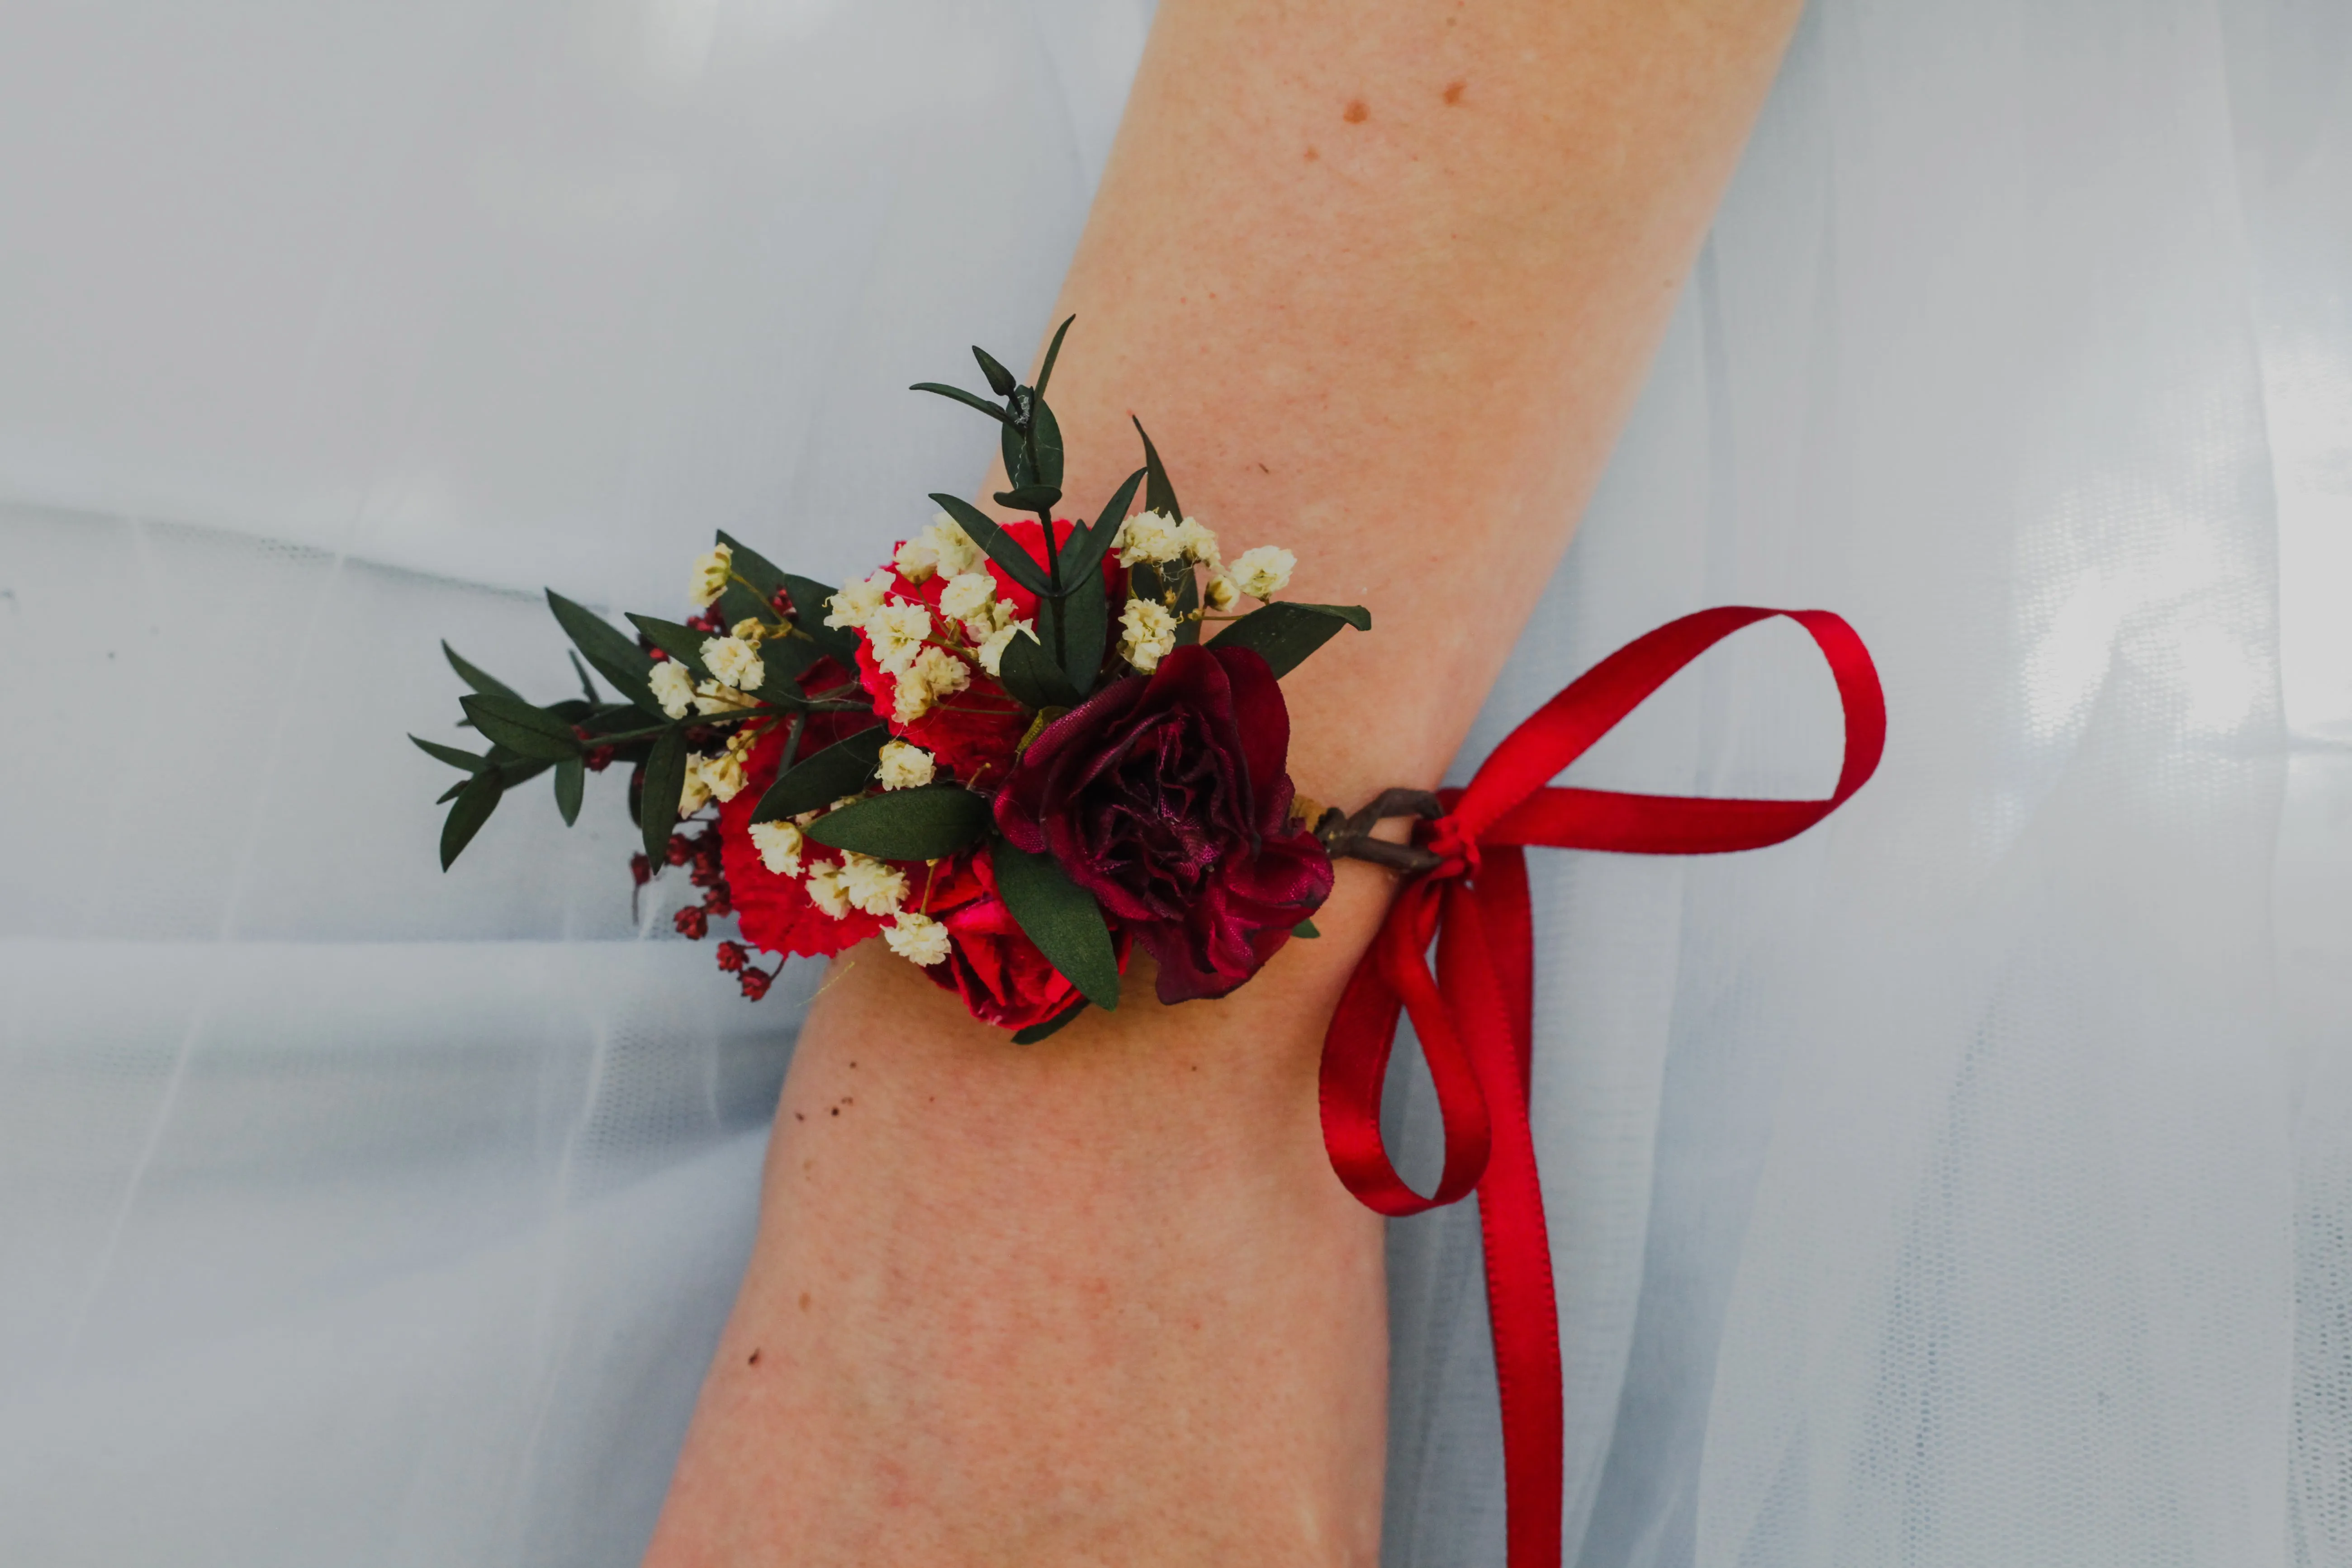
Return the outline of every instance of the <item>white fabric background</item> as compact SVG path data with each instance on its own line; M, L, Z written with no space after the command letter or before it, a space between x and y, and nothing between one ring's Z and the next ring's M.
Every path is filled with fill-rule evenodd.
M0 1560L13 1564L629 1563L640 1548L749 1237L761 1143L796 1006L741 1004L694 948L631 923L614 781L567 836L543 799L511 801L449 877L432 867L438 770L399 736L445 733L455 695L436 637L551 698L568 682L539 584L600 603L657 604L715 526L835 574L857 566L979 469L985 433L898 390L979 341L1016 349L1036 333L1114 127L1149 5L867 0L17 5L0 25ZM1544 856L1538 1117L1568 1336L1570 1559L1592 1568L2052 1563L2347 1568L2352 1554L2352 8L2338 0L1822 1L1805 25L1599 500L1463 764L1572 673L1648 625L1711 602L1827 605L1851 617L1881 659L1895 723L1879 780L1828 826L1776 851L1706 863ZM1501 1562L1500 1476L1472 1214L1396 1226L1390 1568ZM1712 656L1579 768L1587 782L1721 793L1818 793L1835 772L1834 706L1800 635L1762 627Z

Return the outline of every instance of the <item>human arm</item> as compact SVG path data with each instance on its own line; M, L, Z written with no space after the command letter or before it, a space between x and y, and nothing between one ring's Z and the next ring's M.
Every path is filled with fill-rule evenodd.
M890 957L865 949L842 960L809 1017L778 1116L755 1254L705 1391L650 1560L656 1563L1367 1563L1376 1560L1386 1358L1379 1225L1338 1186L1321 1155L1313 1079L1324 1021L1389 897L1390 873L1344 862L1317 942L1295 942L1232 998L1159 1008L1139 958L1117 1014L1090 1013L1042 1046L1016 1048ZM1564 0L1499 5L1165 0L1056 315L1079 318L1054 377L1074 497L1105 496L1134 463L1129 413L1144 416L1189 504L1232 548L1273 542L1297 552L1297 597L1369 605L1376 630L1344 634L1286 680L1299 788L1351 807L1386 785L1436 782L1541 589L1592 486L1795 17L1790 0L1680 5Z

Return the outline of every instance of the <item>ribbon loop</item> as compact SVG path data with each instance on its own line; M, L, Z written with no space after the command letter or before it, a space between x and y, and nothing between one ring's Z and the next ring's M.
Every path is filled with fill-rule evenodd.
M1884 753L1885 696L1867 649L1848 624L1832 613L1726 606L1691 614L1634 639L1572 682L1498 744L1466 788L1440 792L1442 809L1415 836L1438 862L1408 880L1348 985L1327 1034L1319 1092L1327 1149L1339 1177L1366 1205L1391 1217L1419 1214L1477 1192L1504 1424L1509 1568L1557 1568L1561 1548L1563 1406L1557 1305L1528 1110L1532 1065L1532 915L1522 846L1649 854L1710 854L1759 847L1795 837L1839 808L1869 780ZM1809 802L1661 796L1548 785L1556 776L1680 670L1734 631L1780 616L1799 623L1829 663L1844 714L1844 757L1833 794ZM1398 1175L1379 1131L1382 1093L1399 1016L1411 1016L1435 1089L1444 1131L1444 1161L1437 1190L1424 1198Z

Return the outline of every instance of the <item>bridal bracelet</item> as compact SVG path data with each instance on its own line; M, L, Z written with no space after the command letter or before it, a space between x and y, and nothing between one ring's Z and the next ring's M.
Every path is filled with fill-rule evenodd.
M1018 1044L1039 1042L1090 1006L1114 1009L1132 949L1151 954L1160 1004L1226 996L1294 938L1310 938L1339 857L1391 867L1403 885L1330 1021L1320 1075L1321 1120L1334 1171L1360 1201L1385 1215L1412 1215L1478 1194L1504 1426L1510 1565L1559 1562L1563 1413L1557 1306L1528 1115L1534 977L1527 846L1682 856L1756 848L1794 837L1844 805L1876 769L1885 733L1884 699L1867 650L1833 613L1719 606L1680 618L1632 642L1567 687L1504 741L1463 790L1391 790L1352 815L1298 796L1286 771L1290 724L1279 680L1343 629L1371 630L1366 609L1281 598L1297 562L1288 551L1263 544L1226 559L1214 533L1186 514L1141 423L1142 460L1091 524L1062 518L1063 441L1045 394L1070 321L1064 321L1030 387L975 347L993 397L920 383L998 421L1008 487L995 501L1034 519L1003 522L945 493L937 518L872 575L837 589L784 572L724 532L693 568L694 616L678 623L632 614L635 637L551 590L547 601L574 647L581 697L537 705L447 649L481 752L416 738L417 746L466 774L448 790L440 855L446 868L513 786L548 772L563 820L576 820L588 773L633 763L628 799L644 840L632 869L640 889L665 866L688 867L702 898L673 917L688 938L731 916L741 939L717 943L718 964L756 1000L790 955L829 956L874 936ZM1804 627L1828 662L1844 711L1844 759L1835 790L1817 801L1708 799L1550 787L1549 782L1675 673L1737 629L1783 615ZM1437 1190L1424 1197L1398 1175L1381 1139L1381 1098L1400 1016L1410 1016L1437 1096L1445 1144ZM1392 817L1413 820L1408 843L1371 837Z

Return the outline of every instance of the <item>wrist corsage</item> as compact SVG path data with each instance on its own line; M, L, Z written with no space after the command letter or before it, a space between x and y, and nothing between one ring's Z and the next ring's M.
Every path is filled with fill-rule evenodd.
M757 998L777 973L754 954L828 956L873 936L1024 1043L1043 1038L1090 1005L1114 1008L1129 952L1139 945L1154 958L1161 1003L1224 996L1310 921L1333 886L1330 851L1301 808L1286 770L1289 720L1278 680L1343 627L1370 628L1366 610L1281 599L1296 563L1290 552L1263 543L1227 559L1216 535L1185 512L1141 423L1142 462L1090 523L1064 517L1062 437L1045 395L1067 321L1030 387L975 348L994 399L936 383L919 384L997 420L1009 487L994 500L1034 517L1003 523L954 496L934 495L938 516L870 575L837 590L784 571L724 532L692 569L693 616L680 623L632 614L633 637L550 589L549 605L583 659L619 691L608 700L583 667L580 699L534 705L451 652L470 693L460 701L487 752L416 742L471 775L451 791L441 855L449 865L514 784L551 770L559 809L575 819L587 772L634 763L628 800L645 837L634 871L641 887L665 865L689 866L703 896L674 918L690 938L731 915L741 940L719 942L718 963Z
M1497 746L1462 790L1388 790L1354 815L1307 803L1287 777L1288 715L1277 680L1343 628L1370 629L1365 609L1283 600L1294 560L1266 544L1225 560L1214 534L1183 512L1153 446L1091 525L1061 518L1062 440L1044 395L1067 321L1031 388L975 348L995 400L923 383L998 421L1010 486L995 500L1035 518L1004 524L946 494L935 521L870 576L838 590L785 573L725 534L694 567L695 617L677 624L634 615L635 637L551 591L548 602L579 652L582 698L536 706L450 651L483 752L415 742L469 775L446 794L445 868L513 786L549 770L566 822L579 813L585 773L633 762L630 803L646 843L633 868L640 888L664 865L688 866L703 897L674 916L686 936L731 914L744 941L719 942L718 962L756 999L774 979L751 953L829 955L875 935L1018 1042L1041 1040L1091 1004L1112 1008L1132 948L1152 954L1163 1003L1227 995L1310 922L1333 886L1332 857L1351 856L1397 869L1405 880L1328 1025L1320 1072L1320 1118L1334 1172L1356 1197L1383 1215L1410 1215L1477 1193L1503 1420L1509 1563L1556 1568L1561 1552L1562 1377L1549 1243L1528 1109L1533 1064L1534 942L1527 847L1680 856L1755 849L1796 837L1843 806L1873 776L1886 736L1884 700L1868 651L1835 614L1727 606L1695 612L1635 639L1569 685ZM1833 793L1813 800L1699 799L1550 786L1549 782L1680 669L1744 626L1779 616L1802 626L1829 664L1845 716L1844 758ZM1436 1191L1419 1194L1398 1174L1383 1144L1381 1104L1398 1023L1412 1017L1445 1131ZM1379 821L1414 818L1410 843L1370 837ZM600 696L587 666L616 686L619 701Z

